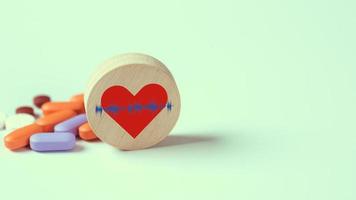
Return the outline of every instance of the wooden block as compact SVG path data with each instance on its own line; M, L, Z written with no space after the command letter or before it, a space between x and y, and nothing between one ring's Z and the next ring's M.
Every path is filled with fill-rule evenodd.
M103 63L91 78L88 85L84 98L88 121L94 132L100 140L123 150L136 150L150 147L158 143L167 136L174 126L179 116L180 110L180 99L179 92L174 79L172 75L166 66L158 60L150 56L142 54L124 54L112 58Z

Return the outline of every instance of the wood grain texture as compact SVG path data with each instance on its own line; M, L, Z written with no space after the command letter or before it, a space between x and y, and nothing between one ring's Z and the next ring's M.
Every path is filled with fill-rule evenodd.
M180 110L180 99L179 92L174 79L166 66L156 59L150 56L142 54L126 54L114 57L104 62L89 82L87 90L85 93L85 105L87 113L88 121L96 135L103 141L123 150L134 150L146 148L155 145L167 136L174 126L179 116ZM171 111L165 109L161 110L157 116L150 122L136 138L131 137L128 133L105 112L100 115L95 112L96 106L101 105L101 98L104 91L109 87L118 85L126 87L132 94L136 94L144 85L155 83L161 85L166 91L168 95L168 101L172 103L173 107Z

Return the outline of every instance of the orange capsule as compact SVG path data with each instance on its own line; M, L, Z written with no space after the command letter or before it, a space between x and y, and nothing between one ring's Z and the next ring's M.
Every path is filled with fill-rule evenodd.
M97 137L92 130L89 124L90 123L86 123L82 125L79 128L79 137L84 140L91 140L98 139Z
M80 102L48 102L44 104L43 104L41 108L43 112L44 115L47 115L58 111L67 110L72 110L78 113L79 114L84 112L84 103Z
M75 116L77 113L72 110L64 110L56 112L55 112L42 117L38 119L35 123L43 128L43 132L53 132L54 130L54 126L59 123Z
M11 150L15 150L26 146L29 144L29 138L34 134L38 133L43 132L43 128L37 124L35 123L15 130L10 133L4 137L4 142L6 147Z
M72 96L69 101L74 102L79 102L84 103L84 94L78 94L73 96Z

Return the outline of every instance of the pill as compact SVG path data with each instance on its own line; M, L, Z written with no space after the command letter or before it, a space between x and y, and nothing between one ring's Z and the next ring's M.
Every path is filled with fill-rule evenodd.
M37 95L39 96L35 96L33 99L33 101L34 105L38 108L42 108L41 107L44 103L52 101L51 100L51 98L49 96L45 95Z
M73 102L79 102L84 103L84 94L77 94L79 95L75 95L70 98L70 101Z
M43 132L53 132L54 128L55 125L68 119L75 116L76 114L77 113L71 110L63 110L61 111L55 112L53 113L39 118L35 123L39 125L43 128Z
M43 103L42 108L41 108L45 116L46 115L51 114L51 113L63 110L72 110L78 113L79 114L84 112L84 103L78 102L48 102L44 104Z
M62 132L60 133L39 133L35 134L30 137L30 147L32 150L39 151L61 151L73 149L75 146L76 139L74 134L67 132Z
M70 132L76 135L78 134L78 127L87 122L86 114L81 114L66 120L58 124L54 127L54 132Z
M15 112L17 113L15 114L26 113L24 114L29 114L35 116L34 111L34 109L32 107L28 106L20 106L22 107L18 107Z
M5 128L5 124L6 116L8 116L4 113L0 112L0 130L6 129Z
M79 137L84 140L91 140L98 139L97 137L92 130L88 122L86 123L85 123L79 127Z
M20 149L18 148L26 147L29 143L29 138L34 134L38 133L43 132L43 131L42 127L34 123L15 130L11 132L7 135L4 138L4 142L6 147L11 150Z
M34 123L35 119L34 116L28 114L22 113L18 114L16 114L8 117L5 122L5 128L10 130L19 128L30 124Z

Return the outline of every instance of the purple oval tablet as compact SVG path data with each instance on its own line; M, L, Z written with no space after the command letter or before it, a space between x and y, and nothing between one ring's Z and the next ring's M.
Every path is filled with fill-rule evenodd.
M73 149L75 146L76 137L71 133L66 132L68 133L62 132L64 133L39 133L35 134L30 137L30 146L32 150L39 151L61 151Z
M76 135L78 132L78 127L87 122L87 119L86 114L81 114L74 117L64 121L58 124L54 127L54 132L70 132Z

